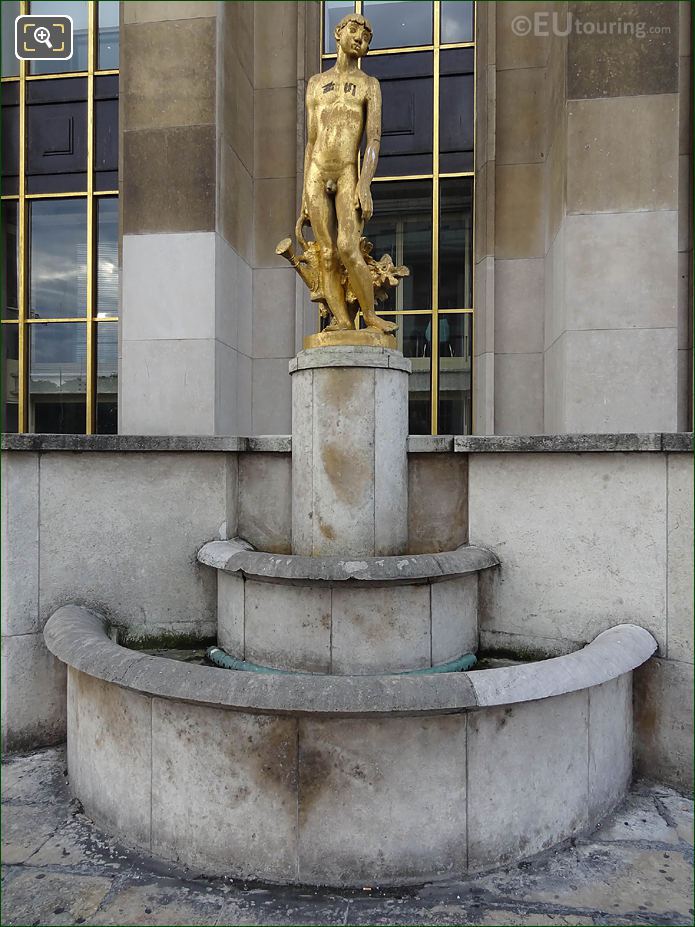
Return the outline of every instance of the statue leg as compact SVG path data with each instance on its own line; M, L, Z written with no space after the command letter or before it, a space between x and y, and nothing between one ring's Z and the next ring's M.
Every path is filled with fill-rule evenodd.
M329 329L348 330L354 327L346 302L343 288L340 281L340 272L337 248L332 230L333 222L333 204L325 189L325 181L318 172L310 170L305 187L307 195L309 216L314 236L320 247L322 283L323 291L334 320Z
M360 249L360 241L363 223L354 205L355 183L356 179L352 171L340 178L336 198L336 211L338 226L337 242L339 255L348 273L350 285L357 298L368 328L374 330L389 332L395 331L398 326L394 323L380 318L374 311L374 288L371 275Z

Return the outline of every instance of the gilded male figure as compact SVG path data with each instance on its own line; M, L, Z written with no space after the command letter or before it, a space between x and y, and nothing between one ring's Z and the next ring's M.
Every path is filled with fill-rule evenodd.
M375 298L373 280L359 246L364 224L372 216L373 208L370 186L376 172L381 136L381 94L378 81L360 70L357 63L367 53L372 36L371 25L361 14L349 14L340 21L334 32L337 48L337 61L331 69L310 79L307 89L308 141L305 157L302 215L309 220L320 251L321 271L324 295L333 317L328 330L337 331L355 329L347 304L345 291L340 279L340 261L347 272L350 286L361 308L368 330L392 333L398 326L379 317L374 310ZM366 130L366 146L361 169L358 173L359 148Z

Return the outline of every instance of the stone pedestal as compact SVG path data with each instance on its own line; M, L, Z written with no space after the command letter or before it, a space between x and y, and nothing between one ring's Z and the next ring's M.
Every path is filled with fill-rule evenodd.
M293 430L292 470L293 482L292 548L295 555L313 556L363 557L404 554L407 541L407 479L408 375L412 365L400 352L383 348L346 346L314 348L300 352L290 365L292 380Z

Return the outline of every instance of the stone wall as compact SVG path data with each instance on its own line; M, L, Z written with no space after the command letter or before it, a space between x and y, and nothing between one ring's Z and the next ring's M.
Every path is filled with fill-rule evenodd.
M562 235L563 297L554 329L555 345L564 379L556 431L676 430L678 405L677 376L678 225L679 221L678 138L679 3L570 3L567 8L576 21L642 23L646 33L604 35L569 32L567 55L566 213Z
M638 772L686 788L692 783L693 585L693 465L690 455L679 453L632 453L546 454L470 454L469 459L469 542L490 545L502 560L500 570L482 574L479 611L482 648L553 656L568 651L621 621L634 623L650 630L659 643L658 655L636 673L636 735Z
M690 173L692 157L690 4L673 2L509 2L477 5L474 394L476 432L486 434L685 430L691 427L692 305L692 219ZM121 131L123 213L120 432L160 434L263 434L289 431L291 415L285 365L317 323L317 314L296 274L273 249L294 228L301 190L305 128L304 97L306 81L319 65L320 4L310 2L221 3L128 1L122 12ZM602 31L619 22L645 31L604 35ZM518 16L532 22L531 34L514 33ZM594 32L579 31L577 23L595 23Z
M502 434L688 430L691 421L692 313L692 201L690 182L692 155L690 9L689 3L508 2L479 5L476 190L476 372L476 432ZM519 18L528 23L529 34L518 35Z
M554 655L566 652L620 621L643 625L659 640L659 653L637 674L637 752L640 772L682 786L690 781L692 722L692 460L687 436L661 434L532 438L409 438L409 551L449 550L469 540L494 549L503 565L481 588L481 638L483 647ZM260 549L282 553L291 551L290 438L175 438L28 436L3 438L3 730L6 750L61 741L65 722L65 673L46 651L41 632L49 615L69 601L100 611L134 637L211 636L215 630L215 574L196 562L197 549L214 538L240 535Z

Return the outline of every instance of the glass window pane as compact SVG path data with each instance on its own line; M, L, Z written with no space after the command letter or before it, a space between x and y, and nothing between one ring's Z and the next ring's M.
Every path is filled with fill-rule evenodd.
M16 433L18 428L19 378L19 353L18 344L19 326L15 324L5 324L0 327L0 336L2 340L2 382L1 386L2 404L1 428L4 433Z
M83 192L86 188L88 132L87 101L51 102L43 104L34 104L27 107L27 156L26 167L28 178L28 192ZM53 84L54 80L45 80L40 84Z
M39 433L78 434L86 431L86 325L82 323L51 323L30 325L29 420L29 431Z
M374 36L370 48L377 49L411 46L431 45L433 41L433 2L420 2L420 0L365 0L363 7L365 17L369 20L373 29Z
M87 280L86 257L87 253L86 234L86 199L60 200L32 201L30 209L30 301L29 312L31 318L60 318L84 316L86 312L86 290Z
M17 221L18 207L17 202L7 201L2 203L2 278L0 282L2 293L2 319L18 320L18 292L17 281L18 259L18 244Z
M119 0L98 0L98 69L119 69Z
M430 174L432 170L433 120L433 54L429 51L367 57L364 61L364 71L380 80L382 99L382 134L378 168L378 176L392 176L406 174Z
M2 191L2 195L14 195L18 193L19 187L18 181L19 165L19 92L20 86L17 81L2 83L1 96L2 102L1 121Z
M444 179L440 183L440 242L439 265L439 309L455 309L472 308L472 264L473 246L472 177Z
M349 13L354 12L355 6L353 2L344 2L344 0L326 0L323 5L324 11L324 28L323 53L336 53L336 44L334 36L334 32L335 28L342 18Z
M440 173L466 171L473 169L474 116L474 69L475 49L471 47L467 48L442 50L440 60Z
M440 434L468 434L472 432L471 407L472 313L453 315L440 315L439 320L439 413L438 430Z
M118 316L119 284L118 251L118 198L98 198L97 249L97 318Z
M97 434L117 434L117 394L118 372L118 323L101 323L96 326L97 350Z
M94 155L95 177L95 187L96 191L105 190L113 190L118 189L118 89L112 99L95 99L95 150ZM106 80L116 76L104 75L99 80Z
M443 44L451 43L470 42L474 41L473 30L473 15L474 3L470 0L441 0L441 40Z
M1 5L1 23L2 27L1 46L2 77L15 76L19 75L19 62L15 55L15 20L19 13L19 2L4 0Z
M372 184L374 215L367 226L365 234L374 245L372 254L378 261L385 252L389 254L396 265L406 265L411 272L379 307L378 311L392 311L420 309L431 309L432 267L432 187L430 181L411 182L385 182Z
M430 347L431 313L398 314L392 313L383 313L384 317L397 323L399 327L395 334L399 350L411 361L412 371L409 377L409 434L431 434L431 356ZM360 318L360 327L364 327L364 320Z
M69 60L41 61L31 62L31 72L35 74L56 73L79 71L86 71L88 64L88 9L86 1L72 0L65 2L53 0L33 0L30 4L30 12L39 15L68 15L72 17L73 23L73 55Z

